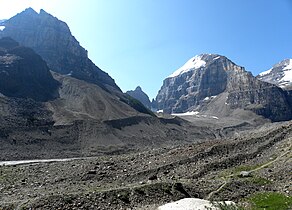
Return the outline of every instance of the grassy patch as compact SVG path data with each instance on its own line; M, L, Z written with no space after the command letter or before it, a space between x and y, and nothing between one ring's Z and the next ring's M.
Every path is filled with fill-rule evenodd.
M261 177L256 176L254 177L250 177L246 180L249 182L253 184L264 185L270 184L273 182L269 180Z
M241 165L237 167L232 168L225 170L220 173L220 177L227 177L233 175L239 174L242 171L250 171L255 169L259 167L264 164L260 164L258 165Z
M261 166L262 165L243 165L239 166L235 168L232 170L234 174L235 173L240 173L242 171L250 171L255 169Z
M249 200L252 205L252 210L264 210L262 209L269 210L286 210L291 209L292 205L292 198L282 194L274 192L266 192L262 193L256 194L249 198Z

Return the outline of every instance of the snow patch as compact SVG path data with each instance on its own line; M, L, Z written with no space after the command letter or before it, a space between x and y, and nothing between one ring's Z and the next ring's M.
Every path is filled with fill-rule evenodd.
M292 69L288 71L284 71L284 77L279 81L283 82L288 81L288 82L292 82Z
M292 59L289 59L289 64L284 68L282 69L285 70L292 70Z
M198 55L194 57L187 61L184 65L169 76L166 78L170 78L175 77L192 70L202 68L200 67L205 67L206 63L203 59L202 61L202 55Z
M213 59L214 60L216 60L220 58L220 56L218 56Z
M185 198L175 202L169 203L162 206L158 207L158 210L219 210L219 208L214 206L210 201L196 198ZM235 203L231 201L226 201L225 204L229 204L235 205ZM220 203L224 203L222 202L217 202Z
M73 72L74 71L70 71L67 75L68 76L72 76Z
M209 96L211 97L207 97L203 99L203 101L207 101L215 98L218 96Z
M282 79L281 78L280 82L292 82L292 59L290 59L288 63L285 67L286 68L283 68L284 75ZM285 86L284 84L283 86Z
M192 112L178 113L173 113L170 115L177 116L190 116L197 115L200 113L196 111L190 111Z
M3 31L5 28L5 26L0 26L0 31Z
M268 74L273 70L271 69L268 70L263 72L259 74L259 76L263 76Z
M157 113L163 113L163 110L158 110Z
M43 163L60 162L66 162L74 160L84 159L86 158L66 158L64 159L43 159L27 160L11 161L0 161L0 166L6 166L17 165L30 164Z

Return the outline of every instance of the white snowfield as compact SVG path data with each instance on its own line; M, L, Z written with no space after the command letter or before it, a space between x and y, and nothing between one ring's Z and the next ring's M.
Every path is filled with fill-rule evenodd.
M292 59L289 59L289 60L286 67L282 69L285 70L292 70Z
M44 159L28 160L11 161L0 161L0 166L4 166L19 165L32 164L43 163L60 162L65 162L75 160L84 159L88 159L85 157L81 157L83 158L72 158L56 159Z
M282 82L292 82L292 59L289 59L289 62L288 62L286 67L284 69L283 67L284 77L279 81Z
M5 28L5 26L0 26L0 31L3 31Z
M166 204L157 208L157 210L219 210L219 208L214 206L210 201L196 198L186 198L178 201ZM235 203L231 201L225 201L224 203L229 205L231 204L235 205Z
M259 76L263 76L268 74L273 70L271 69L268 70L263 72L259 74Z
M172 116L179 116L177 117L186 116L195 116L199 118L209 118L218 120L219 118L215 116L207 115L199 115L201 114L197 111L188 111L190 112L180 113L171 113Z
M175 77L192 70L202 68L200 67L205 67L206 63L203 59L202 61L202 55L197 55L189 60L181 67L169 76L166 78L170 78Z
M285 87L285 86L290 84L292 81L292 59L288 59L283 66L283 70L282 68L283 73L283 77L281 79L277 79L277 84L281 87ZM272 72L275 67L272 68L259 74L259 76L263 76L268 75Z
M200 113L197 111L190 111L192 112L178 113L173 113L170 115L177 116L188 116L197 115Z

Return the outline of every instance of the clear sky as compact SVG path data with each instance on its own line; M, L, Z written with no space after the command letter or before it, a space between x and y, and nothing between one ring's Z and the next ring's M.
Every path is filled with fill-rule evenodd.
M0 0L0 19L9 18L28 7L33 7L37 12L41 8L67 23L80 44L88 50L90 59L98 66L112 76L123 91L134 89L138 84L151 98L155 97L162 84L163 79L184 64L189 58L202 53L216 53L226 56L239 65L243 66L255 75L270 68L276 63L286 58L292 58L292 0L148 0Z

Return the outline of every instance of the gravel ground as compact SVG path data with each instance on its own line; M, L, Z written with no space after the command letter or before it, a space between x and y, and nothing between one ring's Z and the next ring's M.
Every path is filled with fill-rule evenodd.
M256 192L263 191L277 191L291 196L291 146L292 122L272 124L236 138L207 141L207 142L171 148L164 148L148 150L143 152L111 156L103 156L63 162L39 163L0 167L0 209L143 209L154 209L158 206L166 203L188 197L216 200L229 200L237 202ZM239 177L240 171L252 171L248 177Z

